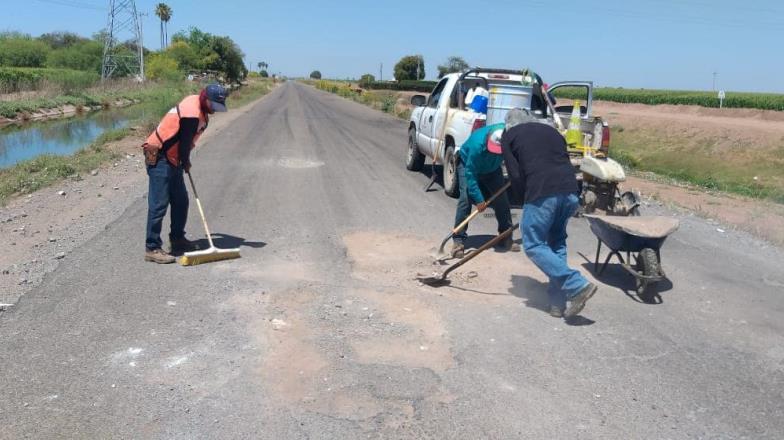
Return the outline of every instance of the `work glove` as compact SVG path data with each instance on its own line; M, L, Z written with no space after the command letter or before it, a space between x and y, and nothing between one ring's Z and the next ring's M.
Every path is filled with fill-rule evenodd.
M186 173L190 173L189 172L191 168L191 163L189 162L182 164L183 169Z

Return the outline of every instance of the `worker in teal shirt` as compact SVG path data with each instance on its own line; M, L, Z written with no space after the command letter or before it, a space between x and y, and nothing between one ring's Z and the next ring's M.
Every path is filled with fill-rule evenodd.
M505 125L501 123L481 128L473 132L459 150L457 169L459 188L459 199L454 223L455 228L470 215L472 203L476 204L478 211L483 212L488 206L487 199L504 186L505 182L501 167L503 160L500 139ZM510 206L506 191L492 202L489 206L493 208L498 224L498 232L501 233L512 227ZM460 258L464 257L465 242L467 238L467 227L454 234L452 252L453 258ZM512 251L520 251L520 246L514 243L511 235L501 245L502 249Z

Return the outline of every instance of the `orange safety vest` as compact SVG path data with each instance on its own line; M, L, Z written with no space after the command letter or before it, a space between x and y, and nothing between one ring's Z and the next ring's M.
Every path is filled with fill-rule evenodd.
M197 140L206 129L208 124L208 117L201 109L199 95L192 95L186 97L175 107L170 110L163 118L156 129L146 140L146 144L160 150L166 142L177 136L180 128L180 118L199 118L199 123L197 131L194 137L191 149L195 148ZM176 142L165 150L166 159L174 166L180 166L179 151L179 142Z

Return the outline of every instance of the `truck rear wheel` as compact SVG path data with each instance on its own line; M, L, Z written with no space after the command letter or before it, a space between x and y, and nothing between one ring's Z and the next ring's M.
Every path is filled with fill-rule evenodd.
M423 168L425 160L425 156L419 151L416 139L416 130L412 127L409 131L408 145L408 149L406 163L406 168L411 171L421 171Z
M459 197L459 186L457 170L457 155L455 154L454 147L448 146L445 153L444 162L443 180L445 193L449 196L455 198Z

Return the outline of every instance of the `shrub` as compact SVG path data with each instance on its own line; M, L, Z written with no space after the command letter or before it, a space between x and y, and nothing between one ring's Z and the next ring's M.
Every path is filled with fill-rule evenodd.
M30 90L37 90L47 85L52 85L67 93L76 90L80 90L96 84L100 78L97 72L87 72L64 69L13 68L0 67L0 93L7 93Z
M364 87L369 84L375 82L375 77L371 74L365 74L363 75L362 75L359 81L360 86Z
M89 71L98 73L101 69L103 53L103 45L95 41L86 40L61 49L55 50L49 53L47 60L47 66L54 68L64 68L76 70Z
M163 80L172 81L180 79L184 76L183 75L179 68L177 61L165 55L155 54L155 55L148 57L145 67L145 73L148 78L155 80Z
M413 80L421 80L425 78L425 69L424 60L421 55L411 55L402 57L394 67L394 73L395 77L398 81Z
M28 38L10 37L0 38L0 66L13 67L44 67L46 63L47 57L50 49L46 43Z

